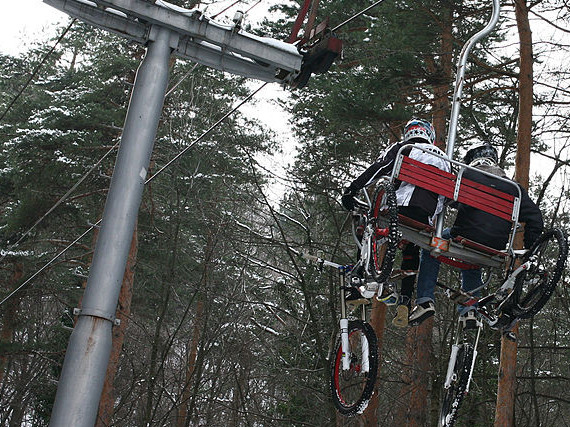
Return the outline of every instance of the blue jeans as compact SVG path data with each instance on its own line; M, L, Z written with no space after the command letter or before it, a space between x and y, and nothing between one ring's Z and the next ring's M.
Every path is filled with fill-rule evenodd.
M417 295L416 304L420 304L428 301L435 302L434 291L437 280L441 262L430 255L430 251L423 249L421 254L420 265L417 281ZM481 286L482 286L481 269L473 269L465 270L461 269L462 281L462 290L469 292ZM469 311L470 307L458 306L458 311L462 314ZM447 239L451 237L448 229L445 229L442 234L442 237Z

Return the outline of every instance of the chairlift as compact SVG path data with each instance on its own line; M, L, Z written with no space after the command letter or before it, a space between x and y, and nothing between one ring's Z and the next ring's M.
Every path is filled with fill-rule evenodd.
M499 18L500 10L499 0L493 0L492 14L486 26L470 38L463 47L458 60L450 121L446 144L446 158L431 152L431 155L441 157L453 164L456 174L446 172L432 166L417 162L399 152L391 176L392 183L396 180L405 181L444 196L448 199L460 202L500 217L512 223L508 246L503 250L497 250L462 237L457 237L450 240L443 239L442 235L446 213L446 208L438 215L434 227L426 225L400 215L400 227L404 239L413 243L424 249L428 249L443 262L462 268L477 268L481 266L498 267L505 266L506 262L514 259L514 238L519 225L518 219L521 196L520 187L513 181L490 174L462 163L453 159L459 114L468 55L474 45L493 30ZM479 174L488 175L512 185L515 189L516 197L493 188L464 179L463 176L466 170L474 170Z

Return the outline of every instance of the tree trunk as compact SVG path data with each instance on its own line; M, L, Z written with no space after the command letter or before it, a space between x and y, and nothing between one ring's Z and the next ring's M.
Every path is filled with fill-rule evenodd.
M519 99L518 125L517 140L516 169L516 181L528 189L529 179L531 135L532 129L533 89L533 60L532 37L528 15L528 10L525 0L515 0L515 6L516 18L519 35L520 45Z
M417 327L410 328L406 336L406 367L402 377L404 384L400 393L400 397L405 404L400 406L397 414L395 426L428 426L430 422L430 407L428 401L432 378L431 374L433 357L432 344L432 336L433 318L427 320ZM429 56L425 57L427 70L435 83L433 87L432 119L436 134L435 145L445 151L447 120L450 110L449 92L452 79L453 19L453 12L452 8L446 8L442 14L441 41L441 54L438 63L434 57Z
M431 381L432 351L432 342L433 316L418 326L409 328L406 338L406 359L409 363L404 366L403 374L402 378L404 383L400 392L398 400L401 404L395 418L394 426L421 427L430 426L430 405L428 404L429 388Z
M8 304L5 305L5 311L2 317L2 327L0 331L0 344L9 346L11 344L16 325L16 317L19 307L21 293L16 293ZM23 267L22 263L14 262L13 267L12 276L9 281L7 288L11 290L21 279L23 275ZM6 363L8 358L5 354L0 354L0 384L2 383L4 376L4 372L6 368Z
M193 331L187 363L187 367L184 385L182 393L181 403L178 410L177 419L177 427L184 427L189 424L187 423L188 413L188 404L191 398L192 383L196 366L197 353L198 349L198 344L200 340L203 320L204 308L203 297L199 295L196 310L196 316L194 322Z
M525 0L515 0L515 11L520 43L519 103L516 166L515 180L523 186L528 189L530 160L530 149L532 122L533 93L532 36L528 16L528 10ZM517 343L508 340L503 337L501 343L500 367L495 418L495 427L506 427L514 425L514 409L516 374ZM513 331L518 336L518 324Z
M113 327L112 336L112 348L101 398L99 406L96 427L105 427L110 425L114 410L115 393L114 392L114 380L118 367L129 317L130 317L134 278L134 268L137 260L138 246L137 225L135 224L133 235L119 297L116 317L121 323Z
M196 363L198 351L198 347L201 337L201 332L204 325L204 294L202 291L207 290L210 285L211 277L212 261L216 244L217 232L209 230L206 244L204 248L204 255L203 268L199 286L201 291L198 294L198 298L191 342L187 362L187 366L184 386L182 392L181 403L178 409L176 427L185 427L190 425L190 419L192 415L192 407L188 407L192 399L193 383L196 383Z

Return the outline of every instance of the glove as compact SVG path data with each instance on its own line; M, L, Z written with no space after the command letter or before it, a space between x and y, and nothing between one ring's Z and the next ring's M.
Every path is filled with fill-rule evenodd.
M346 210L351 211L354 209L355 205L355 196L358 190L351 186L350 186L345 189L345 191L342 196L341 201L341 202L343 206Z

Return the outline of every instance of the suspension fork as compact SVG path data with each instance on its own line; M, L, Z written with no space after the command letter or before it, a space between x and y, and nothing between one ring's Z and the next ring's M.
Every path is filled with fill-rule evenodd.
M459 350L466 340L462 339L463 343L459 342L460 334L463 338L465 332L457 330L456 342L452 346L450 358L444 384L444 388L446 389L450 387L451 383L455 378L453 376ZM473 348L473 355L471 363L467 385L465 392L466 394L469 390L469 389L473 373L475 362L477 355L477 349L481 331L482 325L477 328L477 333L475 341ZM458 327L461 329L461 326Z
M346 271L342 266L339 269L340 295L341 302L340 307L341 311L340 322L340 331L342 354L342 366L343 370L348 370L350 367L350 353L348 335L349 334L348 327L348 322L346 306L345 293L345 287Z
M367 338L364 333L360 335L362 356L361 362L362 366L361 367L363 372L369 372L369 343ZM361 316L363 322L366 323L366 305L362 303L361 308Z
M340 329L342 356L342 370L349 370L351 362L351 351L349 341L349 336L348 319L346 307L345 290L346 268L343 266L339 268L340 293L341 305L341 314L339 323ZM362 351L361 368L363 372L369 372L369 344L366 337L363 333L360 338ZM361 307L361 317L364 322L366 321L366 308L364 303Z

